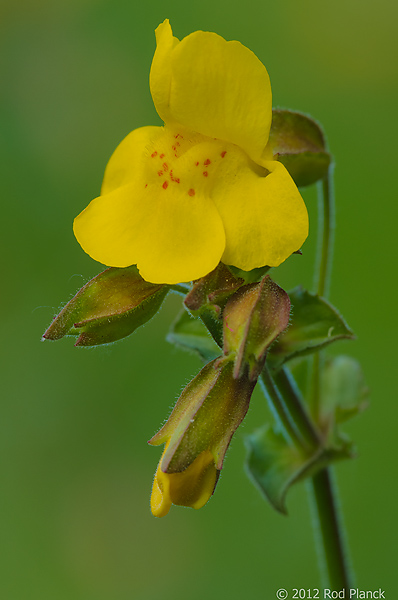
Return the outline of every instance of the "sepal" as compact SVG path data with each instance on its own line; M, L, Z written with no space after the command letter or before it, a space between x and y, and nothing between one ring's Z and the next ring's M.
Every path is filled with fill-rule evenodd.
M216 269L204 277L194 282L191 290L187 295L184 301L185 306L194 314L204 311L212 312L216 318L221 317L221 312L230 296L245 283L243 279L238 276L234 276L230 269L221 262Z
M318 123L309 117L300 113L287 110L275 109L272 112L272 122L269 140L267 148L271 149L274 159L280 161L286 168L298 187L308 186L326 177L331 161L331 157L326 148L324 135Z
M226 356L233 356L235 364L234 369L234 377L238 378L242 376L246 368L248 368L250 381L255 381L262 370L268 349L275 340L288 325L290 313L290 301L287 293L267 275L260 282L243 286L230 298L224 310L223 316L224 322L224 352Z
M169 290L168 286L149 283L140 276L136 267L132 266L125 268L109 268L92 279L72 298L55 318L42 337L46 340L57 340L66 335L79 335L76 346L90 346L113 342L129 335L155 315Z

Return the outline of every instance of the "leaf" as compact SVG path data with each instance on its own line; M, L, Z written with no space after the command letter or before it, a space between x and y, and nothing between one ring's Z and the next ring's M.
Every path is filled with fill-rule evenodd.
M351 441L341 437L336 440L336 446L329 448L319 448L311 454L307 454L303 451L288 443L281 433L268 424L246 437L246 446L248 451L246 461L246 467L249 477L263 495L277 511L283 514L287 514L286 503L286 496L289 489L293 484L312 475L329 464L338 460L353 457Z
M167 341L181 347L186 350L195 352L206 362L220 356L221 351L208 332L206 328L200 319L192 316L185 310L182 310L175 321L172 325L170 331L167 336Z
M361 412L368 406L369 400L369 390L365 383L364 376L359 362L352 358L347 356L341 355L327 361L322 372L321 385L321 407L322 413L321 417L323 421L331 420L335 423L342 423Z
M292 314L290 326L281 335L272 347L267 358L270 368L276 370L280 368L285 362L294 358L315 352L335 341L343 339L355 339L354 334L337 310L323 298L297 287L289 293L292 307Z

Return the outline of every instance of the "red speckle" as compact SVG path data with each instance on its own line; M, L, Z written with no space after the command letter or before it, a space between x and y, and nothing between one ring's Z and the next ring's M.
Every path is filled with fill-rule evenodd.
M180 183L180 179L179 178L175 178L174 181L178 183Z
M166 172L168 171L168 167L167 163L163 163L163 164L162 166L164 171Z
M174 146L176 145L172 146L172 148L175 152L176 150L176 146Z
M203 176L206 177L208 176L208 172L206 170L204 173L203 171Z
M210 159L206 159L204 162L204 165L207 166L211 164L211 163Z
M196 161L195 166L199 166L199 162L197 162Z
M166 155L163 153L158 157L161 159Z
M162 186L164 188L162 189L167 189L168 185L168 183L169 182L165 181Z
M180 142L177 141L176 144L176 146L180 146Z
M145 189L148 185L149 184L145 184Z
M224 151L221 153L221 157L224 158L226 154L226 151Z
M195 190L193 189L189 189L188 191L188 195L190 196L194 196L195 194Z
M157 157L157 151L156 151L152 153L151 156L153 159L156 155Z
M157 176L162 176L163 172L164 171L159 170L157 174L159 175Z
M177 139L179 137L183 139L183 136L181 134L177 133L174 137Z

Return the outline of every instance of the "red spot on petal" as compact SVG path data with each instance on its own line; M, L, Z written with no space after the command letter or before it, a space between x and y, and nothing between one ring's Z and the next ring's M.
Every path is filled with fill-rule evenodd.
M174 179L175 182L180 183L180 179L178 178Z
M157 151L156 151L152 153L151 156L153 159L156 155L157 157Z
M195 166L199 166L199 162L197 162L196 161Z
M145 189L148 185L149 184L145 184Z
M174 146L176 145L172 146L172 148L175 152L176 150L176 146Z
M176 146L180 146L180 142L177 141L176 144Z
M163 153L158 157L161 159L166 155Z
M167 163L163 163L162 168L163 166L163 170L167 172L168 171L168 167Z
M168 183L169 182L165 181L162 186L164 188L162 189L167 189L168 185Z
M188 191L188 195L190 196L194 196L195 194L195 190L193 189L189 189Z
M221 157L224 158L226 154L226 151L224 151L221 153Z
M210 159L206 159L204 162L204 165L207 166L211 164L211 163Z
M206 170L204 173L203 171L203 176L206 177L208 176L208 172Z
M159 170L157 174L159 175L157 176L162 176L163 175L163 171Z

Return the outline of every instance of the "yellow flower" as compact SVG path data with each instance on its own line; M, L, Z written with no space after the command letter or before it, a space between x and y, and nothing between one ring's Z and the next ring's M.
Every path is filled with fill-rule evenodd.
M173 36L169 21L165 20L156 30L157 47L150 72L150 89L157 112L165 123L164 127L145 127L132 131L116 149L107 166L100 195L75 219L74 230L77 240L88 254L105 265L121 267L137 264L143 279L155 283L176 283L200 278L214 269L220 261L247 270L266 265L277 266L301 246L308 234L308 217L304 203L292 179L282 164L272 159L272 151L267 145L272 115L271 87L266 69L251 51L236 41L227 42L215 33L197 31L180 41Z
M161 464L169 442L166 445L156 472L153 484L151 499L151 510L153 515L157 517L163 517L168 513L172 504L195 508L198 509L205 505L213 493L220 472L216 468L213 455L209 450L203 451L186 469L181 472L173 473L166 473L161 470Z

